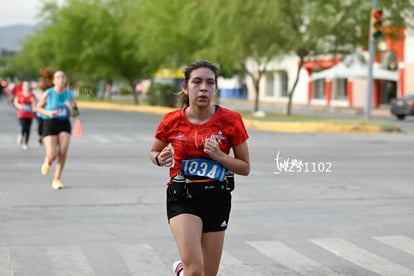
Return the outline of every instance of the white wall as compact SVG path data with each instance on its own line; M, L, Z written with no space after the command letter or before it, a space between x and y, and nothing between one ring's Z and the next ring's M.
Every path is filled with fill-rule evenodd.
M365 107L366 105L366 101L367 97L366 95L367 87L367 83L366 79L353 79L353 96L352 94L353 100L353 106L356 107Z
M405 36L405 43L404 47L405 59L405 63L414 63L414 30L411 31L407 30L406 29Z
M404 54L405 52L405 61L403 65L405 69L405 84L404 82L405 88L404 86L405 94L414 94L414 78L412 77L414 73L414 30L406 30L405 37Z
M299 59L297 56L291 55L286 55L288 56L273 59L266 67L266 71L286 71L288 75L288 85L289 91L293 86L295 81ZM294 95L292 100L294 104L307 104L308 83L309 79L306 69L302 69L300 73L299 80L295 89ZM285 103L289 102L287 97L279 97L277 96L273 98L265 97L264 89L265 81L264 77L263 77L260 84L260 102ZM255 97L253 84L249 75L246 81L248 87L249 93L248 99L253 101ZM257 65L251 60L247 60L247 66L249 70L253 70L257 69Z

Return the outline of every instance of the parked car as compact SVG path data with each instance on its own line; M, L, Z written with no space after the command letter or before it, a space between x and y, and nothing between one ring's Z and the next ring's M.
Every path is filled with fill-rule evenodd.
M396 116L396 118L400 120L404 120L406 116L414 116L414 94L410 94L400 98L394 99L391 100L391 110L390 110L392 115Z

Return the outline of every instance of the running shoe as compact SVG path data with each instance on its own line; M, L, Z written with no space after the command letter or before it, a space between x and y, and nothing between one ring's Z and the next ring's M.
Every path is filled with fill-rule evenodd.
M49 162L45 159L44 163L42 164L41 171L42 175L47 175L49 173L51 165L50 166Z
M28 144L23 144L22 147L23 150L27 150L28 148Z
M56 190L63 188L64 185L63 184L59 179L54 179L52 182L52 188Z
M172 266L173 271L174 275L175 276L183 276L183 265L181 261L181 260L174 262Z

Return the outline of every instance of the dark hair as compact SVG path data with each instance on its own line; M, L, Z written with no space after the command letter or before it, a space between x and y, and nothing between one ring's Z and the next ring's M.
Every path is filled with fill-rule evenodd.
M48 67L43 67L45 68L41 68L40 71L41 75L39 79L40 80L43 82L39 87L40 90L44 91L48 88L53 87L53 81L54 73L53 69Z
M188 82L191 76L192 71L196 69L203 68L207 68L211 70L214 73L215 77L215 83L217 88L217 79L220 73L220 69L219 65L214 64L206 60L197 60L199 61L195 61L187 66L184 70L184 77L185 77L183 85L188 85ZM179 103L183 106L189 106L189 99L187 94L186 94L183 90L178 93L178 99Z

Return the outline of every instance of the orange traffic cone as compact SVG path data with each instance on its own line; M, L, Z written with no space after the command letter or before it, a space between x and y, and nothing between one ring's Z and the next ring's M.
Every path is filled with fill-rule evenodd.
M80 119L76 119L74 122L73 136L80 136L82 135L82 131Z

